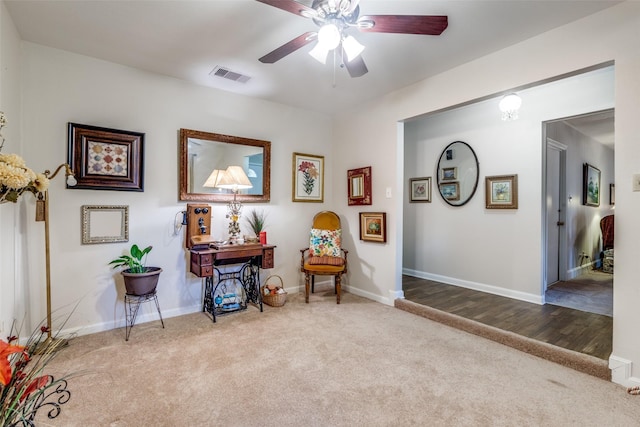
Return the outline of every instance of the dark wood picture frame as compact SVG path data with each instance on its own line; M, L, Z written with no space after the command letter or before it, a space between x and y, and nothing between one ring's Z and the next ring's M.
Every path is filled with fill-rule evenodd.
M410 178L409 182L410 202L431 202L431 177L420 177L416 178Z
M360 222L360 240L382 243L386 243L386 213L382 212L359 212Z
M85 189L131 191L144 191L144 133L138 132L112 129L68 122L68 162L72 169L77 180L77 186L66 186L70 189Z
M362 205L372 205L371 185L372 177L371 166L349 170L347 175L348 203L349 206Z
M601 188L601 171L594 166L584 162L583 169L583 196L582 200L584 205L588 206L599 207L602 193Z

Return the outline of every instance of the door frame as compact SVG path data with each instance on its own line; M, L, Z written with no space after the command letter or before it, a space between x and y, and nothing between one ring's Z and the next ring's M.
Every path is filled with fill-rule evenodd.
M542 183L545 197L542 198L542 219L543 227L542 246L542 290L541 294L544 305L544 296L548 286L547 279L548 266L547 259L549 233L548 226L547 197L547 150L555 150L560 152L559 165L558 193L560 208L560 214L557 220L564 222L565 226L559 227L558 234L558 280L562 281L567 279L567 261L568 257L567 250L567 232L566 215L567 205L566 172L566 157L568 146L552 139L547 137L547 125L551 122L543 122L543 142Z

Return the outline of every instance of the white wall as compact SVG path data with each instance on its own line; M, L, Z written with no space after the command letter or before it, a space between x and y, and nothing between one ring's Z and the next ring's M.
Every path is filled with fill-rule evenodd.
M612 107L614 102L614 68L607 68L518 92L523 101L518 120L503 122L498 107L499 97L416 119L405 124L404 183L413 177L432 176L433 203L408 203L408 185L405 185L403 267L407 274L537 303L544 303L541 249L542 221L541 215L543 156L542 121ZM453 207L444 202L437 190L437 163L444 148L450 143L458 140L467 142L476 153L480 165L477 192L466 205ZM518 174L518 210L491 210L485 208L485 176ZM580 157L574 155L568 166L568 175L580 177L570 183L581 182L582 173ZM590 163L604 166L613 162L613 152L606 163L590 156ZM579 203L579 193L573 192L575 201ZM577 173L569 167L578 163Z
M335 125L335 144L341 155L335 157L334 169L338 172L366 165L373 165L373 205L367 210L388 212L390 239L385 246L356 242L353 258L360 258L364 268L351 270L349 280L367 292L384 297L401 291L400 281L402 242L402 193L405 183L401 167L404 149L398 139L398 121L520 88L560 75L614 60L615 66L616 149L615 153L616 215L616 230L616 271L614 289L614 319L613 354L614 382L640 384L640 340L635 319L640 301L640 289L637 285L637 243L640 239L640 225L634 220L640 205L640 195L631 191L631 175L639 172L640 145L636 142L640 130L640 83L640 51L637 47L640 39L640 2L626 2L594 15L533 38L388 95L339 118ZM514 268L535 275L533 281L540 283L542 248L539 222L526 245L532 245L535 254L532 260L518 259ZM541 184L525 183L523 189L531 189L526 197L535 200L534 205L542 207ZM357 209L348 207L338 197L336 204L340 210L348 212L349 227L357 229ZM346 194L345 181L338 173L334 181L336 195ZM541 162L541 148L539 144L538 152L532 153L530 169L539 170ZM395 190L390 200L383 196L387 185ZM491 174L498 171L484 168L482 173Z
M270 243L277 245L274 271L263 271L263 278L270 273L281 274L288 289L295 290L299 283L299 249L308 244L308 231L313 214L328 204L291 203L291 168L293 151L304 151L326 156L326 173L330 176L333 170L330 146L325 143L332 140L331 122L328 117L285 106L231 94L23 41L22 52L23 139L25 143L24 158L34 170L52 169L67 160L67 122L72 122L145 133L145 192L65 189L63 176L52 181L50 189L52 276L52 305L54 309L79 304L70 321L70 326L83 328L81 334L123 325L123 284L120 276L106 264L121 254L133 243L155 247L149 256L149 263L164 268L158 287L160 304L164 315L169 316L200 310L201 280L187 272L187 258L183 248L184 230L175 236L174 226L186 204L178 201L178 129L186 128L272 141L271 202L263 205L246 204L244 209L263 208L268 215L266 229ZM45 315L43 223L33 222L34 202L26 199L26 209L20 212L28 229L28 255L17 260L19 268L28 271L16 311L30 315L33 323ZM81 245L81 205L129 205L130 243L116 244ZM227 230L226 204L216 204L213 208L212 230ZM148 307L141 321L155 319L153 310ZM330 185L325 191L325 201L333 199ZM241 221L244 233L250 228Z
M3 1L0 6L0 110L5 113L8 121L7 125L2 131L5 141L2 153L21 153L20 135L20 67L19 58L20 38ZM0 337L5 337L9 334L14 317L14 307L16 283L21 278L21 271L15 268L15 257L12 255L21 249L16 237L20 235L16 206L9 204L0 205L0 259Z

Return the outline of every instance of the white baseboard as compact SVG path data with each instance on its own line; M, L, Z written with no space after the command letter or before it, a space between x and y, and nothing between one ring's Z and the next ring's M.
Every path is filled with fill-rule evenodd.
M403 274L410 276L434 281L480 291L510 298L537 304L540 305L544 304L544 300L543 295L537 295L498 287L491 285L454 278L410 269L403 268Z
M573 268L567 271L567 275L566 280L571 280L576 278L584 274L593 269L593 266L597 263L593 262L591 262L581 266Z
M619 357L611 355L609 359L609 367L611 371L612 382L628 387L640 386L640 378L634 377L631 376L632 368L632 361Z
M342 287L345 291L386 305L393 306L394 304L394 300L398 298L404 298L404 293L401 291L390 291L390 297L388 298L383 297L343 283ZM327 276L324 280L316 281L315 286L333 286L333 277ZM298 292L305 293L304 285L286 288L287 292Z
M80 327L73 327L64 329L60 331L59 336L61 337L86 335L125 327L126 323L123 311L122 317L113 321L97 323ZM195 306L183 307L165 311L161 310L163 319L165 319L201 311L203 307L199 304ZM139 313L135 323L137 325L154 321L159 321L160 319L154 305L153 310L149 309L146 313Z

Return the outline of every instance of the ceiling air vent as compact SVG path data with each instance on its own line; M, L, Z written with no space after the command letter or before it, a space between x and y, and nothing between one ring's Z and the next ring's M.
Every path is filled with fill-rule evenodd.
M238 82L245 83L250 80L251 77L235 72L223 67L217 66L209 73L210 76L215 77L219 77Z

